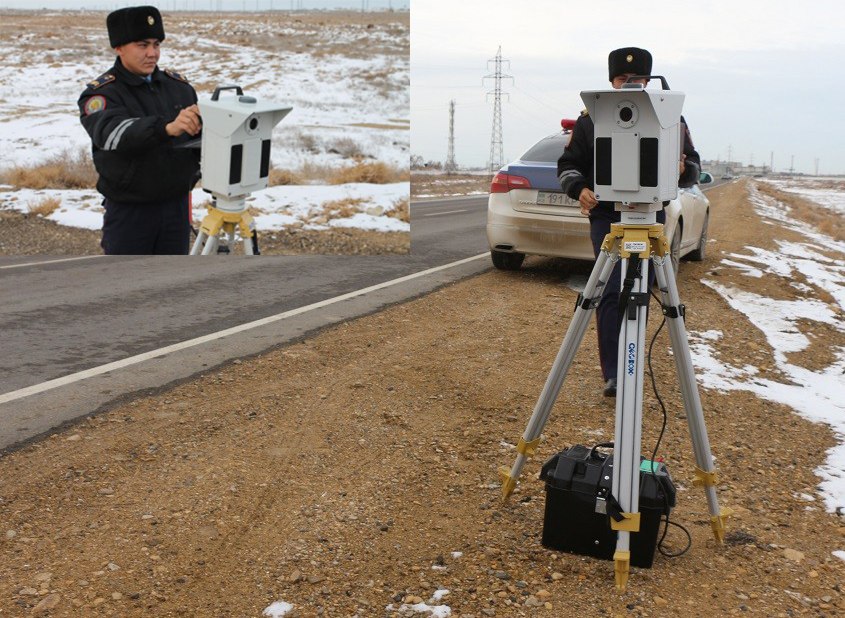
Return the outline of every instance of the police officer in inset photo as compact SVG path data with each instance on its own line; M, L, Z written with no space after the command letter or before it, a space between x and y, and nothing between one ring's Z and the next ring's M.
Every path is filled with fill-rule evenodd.
M577 120L568 144L558 163L558 176L563 190L571 199L579 201L582 213L589 216L591 237L595 256L599 255L603 240L610 231L610 224L621 221L621 213L614 210L614 202L596 201L594 190L594 123L585 110ZM601 301L596 310L597 330L599 342L599 354L604 386L603 395L610 397L616 397L618 344L620 329L618 318L618 303L620 291L620 261L615 266L609 280L603 289ZM637 75L651 75L652 55L646 50L634 47L613 50L608 57L609 77L613 88L620 89L629 77ZM684 128L683 153L679 162L679 187L688 188L699 182L700 170L700 158L693 145L685 120L681 117ZM665 223L665 212L661 210L656 213L658 223ZM641 79L634 82L644 84L649 80ZM650 280L654 273L650 270Z
M104 197L105 212L101 245L106 254L187 254L189 246L189 193L198 179L199 150L178 147L200 133L201 123L196 94L192 86L178 73L158 69L161 42L166 38L160 12L152 5L119 9L107 15L107 27L110 43L117 56L113 67L88 84L78 101L82 124L91 138L94 164L99 175L97 189Z

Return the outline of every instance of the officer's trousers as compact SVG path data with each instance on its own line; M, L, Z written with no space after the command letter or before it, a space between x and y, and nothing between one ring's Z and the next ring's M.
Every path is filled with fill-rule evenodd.
M105 212L101 245L106 255L186 255L189 249L190 229L188 210L188 193L182 197L150 204L127 204L115 202L107 198L104 201Z

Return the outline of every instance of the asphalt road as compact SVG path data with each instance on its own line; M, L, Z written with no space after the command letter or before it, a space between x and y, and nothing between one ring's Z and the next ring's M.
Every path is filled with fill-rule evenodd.
M297 340L327 326L358 317L429 292L441 286L490 268L485 232L487 195L412 202L412 255L375 257L342 256L238 257L158 257L95 258L62 260L34 256L0 257L0 351L0 451L42 435L58 427L132 397L156 391L220 365Z
M171 257L92 258L71 260L26 256L0 259L0 337L0 449L11 447L135 395L148 393L230 361L297 340L317 330L429 292L445 284L491 268L486 254L486 196L412 203L412 248L410 256ZM236 331L221 337L213 335L227 329ZM468 261L437 270L462 259Z

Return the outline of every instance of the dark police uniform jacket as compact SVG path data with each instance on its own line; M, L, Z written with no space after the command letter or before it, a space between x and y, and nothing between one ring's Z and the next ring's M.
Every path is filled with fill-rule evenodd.
M558 162L557 173L563 191L573 200L577 201L584 186L594 191L594 123L585 110L579 117L572 132L570 140ZM679 179L679 187L688 188L698 183L701 165L699 153L695 150L690 134L683 117L680 118L684 128L683 145L683 152L686 156L684 173ZM613 202L602 201L590 211L590 218L600 218L619 222L621 213L615 211Z
M199 167L199 150L175 147L193 138L187 134L174 138L166 134L165 126L176 118L181 110L196 103L197 97L193 87L177 73L155 69L149 81L128 71L117 57L113 68L88 84L78 101L82 124L92 139L93 160L99 175L97 188L108 200L125 204L153 203L188 195Z

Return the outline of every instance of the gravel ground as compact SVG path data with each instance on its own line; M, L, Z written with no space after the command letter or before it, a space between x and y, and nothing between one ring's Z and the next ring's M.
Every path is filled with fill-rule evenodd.
M387 310L327 330L310 339L243 361L93 417L0 459L0 616L257 616L278 600L294 606L288 616L413 616L413 604L449 605L452 616L833 616L845 614L845 563L830 553L845 546L845 522L799 494L816 495L815 467L834 441L830 430L746 392L701 391L711 445L720 467L719 501L734 511L725 545L714 543L703 493L690 485L694 463L665 331L657 342L654 366L670 413L661 451L679 488L673 519L691 531L692 547L678 559L657 555L652 569L633 568L626 593L615 591L612 562L549 551L540 546L545 488L537 478L541 463L562 447L613 439L613 403L601 397L593 326L575 360L535 458L526 467L521 483L509 504L502 505L496 468L513 463L513 445L522 433L568 323L576 294L563 283L571 274L587 274L590 265L532 258L520 273L489 272ZM704 263L683 263L679 285L690 330L722 329L718 352L737 366L756 365L764 377L778 377L765 337L699 280L706 274L726 282L740 276L718 266L720 254L748 246L773 247L773 238L795 236L785 229L760 224L739 182L709 192L712 205L710 257ZM652 393L645 393L643 449L656 442L661 417ZM833 333L791 361L811 365L816 355L843 344L841 333ZM798 293L782 282L745 277L743 286L778 287L781 296ZM676 550L684 544L674 528L666 541Z

